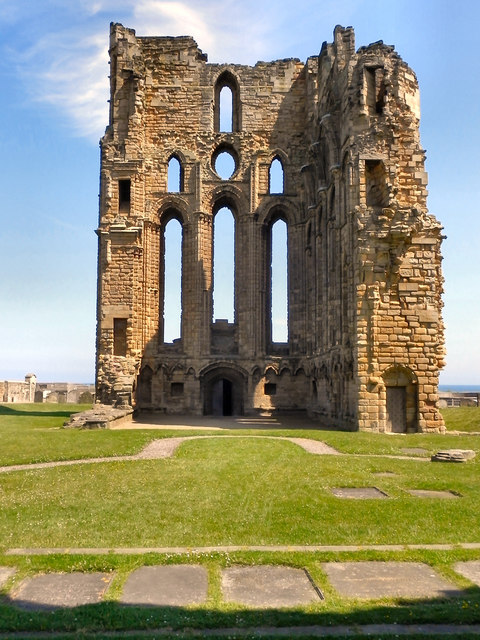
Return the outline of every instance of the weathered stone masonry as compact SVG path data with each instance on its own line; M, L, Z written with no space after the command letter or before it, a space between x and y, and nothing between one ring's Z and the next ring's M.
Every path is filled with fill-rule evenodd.
M438 376L444 356L442 319L441 226L426 210L427 182L419 136L419 92L415 75L392 48L380 42L355 50L353 28L335 27L334 41L304 63L291 59L249 66L210 64L191 37L139 37L119 24L111 24L110 122L102 142L99 248L97 371L97 399L107 403L131 403L140 408L189 413L251 413L258 410L305 409L320 419L343 428L382 431L442 431L443 421L436 407ZM215 213L226 204L235 218L235 322L212 322L212 284L213 228ZM181 339L170 344L163 341L164 229L174 217L182 226L182 304ZM272 224L282 218L288 227L288 344L271 342L270 244ZM233 96L232 131L220 132L219 94L226 85ZM215 158L223 150L235 157L236 169L230 180L222 180L215 170ZM284 180L283 193L270 193L269 170L274 159L281 161ZM172 156L181 164L181 186L177 193L168 192L167 173Z

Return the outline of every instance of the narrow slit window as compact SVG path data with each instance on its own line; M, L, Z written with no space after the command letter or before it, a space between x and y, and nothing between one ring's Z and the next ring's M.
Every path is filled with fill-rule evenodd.
M269 194L284 194L284 172L282 163L279 158L275 158L272 162L269 169Z
M215 215L214 219L213 258L213 320L225 319L229 322L234 322L235 268L235 221L231 210L227 207L222 207Z
M119 207L119 211L121 212L128 213L130 210L131 196L131 179L122 179L118 181Z
M384 69L380 67L365 67L364 74L365 74L366 94L366 103L370 114L382 114L385 103L385 90Z
M182 295L182 226L178 220L172 219L167 223L164 233L164 342L170 344L181 337Z
M113 337L113 351L114 355L119 356L125 357L127 353L127 318L114 318Z
M183 169L179 159L175 156L172 156L168 163L168 184L167 188L168 192L174 193L183 191Z
M284 343L288 342L288 242L287 225L285 221L279 219L271 226L271 309L271 341L274 343Z

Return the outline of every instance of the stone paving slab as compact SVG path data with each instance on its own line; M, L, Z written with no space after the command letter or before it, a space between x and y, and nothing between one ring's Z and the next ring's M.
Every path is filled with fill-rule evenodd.
M480 586L480 561L469 561L459 562L454 565L454 570L458 573L471 581L478 586Z
M74 572L70 573L52 573L39 575L25 579L11 596L12 602L19 607L29 609L47 609L73 607L100 602L113 577L113 573L87 573Z
M389 497L387 494L375 487L342 487L340 488L332 488L331 493L337 497L348 499L385 499Z
M412 489L406 491L415 497L424 498L452 499L460 498L460 496L451 491L445 490L427 490L419 489L421 490Z
M16 571L14 568L8 567L0 567L0 588L2 588L10 577L14 575Z
M460 596L463 592L440 576L430 567L424 563L368 561L364 562L353 562L321 563L333 587L338 591L341 596L366 599L378 599L387 597L428 598Z
M230 567L222 570L221 577L221 583L224 600L228 602L233 602L256 608L266 608L289 607L308 604L322 599L321 593L313 584L304 570L289 567L264 565L266 566L238 567Z
M190 565L167 565L165 566L146 566L133 571L127 579L120 599L120 603L141 606L182 606L202 603L206 601L208 589L208 577L206 569L202 566Z

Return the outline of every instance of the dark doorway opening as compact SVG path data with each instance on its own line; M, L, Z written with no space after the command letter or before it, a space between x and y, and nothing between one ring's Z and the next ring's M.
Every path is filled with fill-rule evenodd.
M142 370L139 375L137 379L137 385L136 400L139 407L145 406L149 406L152 401L152 384L153 372L151 368L147 364Z
M219 367L209 371L203 378L202 384L203 392L204 414L218 416L230 416L243 415L244 409L244 399L246 388L246 380L243 374L229 367Z
M212 385L211 399L212 407L212 414L215 415L231 416L233 413L233 386L230 380L224 378L216 380Z

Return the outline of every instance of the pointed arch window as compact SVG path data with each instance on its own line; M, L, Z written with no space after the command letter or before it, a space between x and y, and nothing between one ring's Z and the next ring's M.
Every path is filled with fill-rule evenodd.
M181 162L177 155L173 154L170 158L168 162L167 190L167 191L173 193L180 192L184 190L183 185L183 167Z
M231 209L227 206L223 206L214 214L213 235L213 320L226 320L232 324L235 320L235 220Z
M163 343L172 343L181 338L182 310L182 258L183 228L178 218L172 216L163 229L163 259L162 264L163 276L161 280L163 284Z
M215 85L214 108L214 130L217 132L235 132L240 130L241 126L241 116L238 81L231 72L226 71L219 76Z
M270 338L269 343L273 344L277 343L284 344L288 342L288 229L286 221L279 217L273 220L268 230L269 265L268 300L268 306L267 310L268 324L267 328Z
M284 194L284 171L283 164L278 156L272 160L269 169L269 194Z

